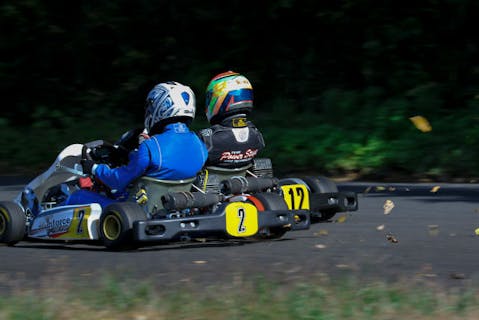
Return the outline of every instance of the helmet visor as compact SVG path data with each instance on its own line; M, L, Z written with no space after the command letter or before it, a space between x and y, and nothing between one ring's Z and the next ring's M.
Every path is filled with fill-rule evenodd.
M226 98L225 101L229 102L231 101L230 107L231 106L233 106L239 103L250 103L252 106L253 100L253 90L251 89L242 89L238 90L235 90L230 92ZM233 100L232 101L229 99L233 98Z

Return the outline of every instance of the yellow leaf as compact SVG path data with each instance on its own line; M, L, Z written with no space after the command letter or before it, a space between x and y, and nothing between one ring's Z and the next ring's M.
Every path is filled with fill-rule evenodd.
M329 230L321 229L317 232L313 234L316 236L324 236L328 235L329 232L327 231Z
M383 206L384 212L385 215L389 214L391 212L395 205L394 205L393 201L389 200L386 200Z
M413 124L414 124L417 129L423 132L428 132L432 130L432 128L430 124L427 119L421 116L414 116L409 118Z
M344 215L342 216L340 216L336 221L336 222L341 223L345 222L346 220L346 216Z
M429 235L432 236L437 236L439 233L439 226L437 225L428 225L429 231Z
M430 192L435 193L440 189L440 186L434 186L430 191Z

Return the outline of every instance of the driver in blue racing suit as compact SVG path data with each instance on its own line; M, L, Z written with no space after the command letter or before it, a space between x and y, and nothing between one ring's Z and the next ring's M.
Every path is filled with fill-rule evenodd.
M189 127L195 116L195 97L191 88L176 82L164 82L156 85L148 94L146 99L145 128L148 132L149 138L140 143L138 147L129 153L129 159L127 165L111 168L105 164L98 164L92 160L82 159L83 172L91 175L109 188L108 195L84 189L77 190L71 194L65 204L73 204L98 203L103 207L115 201L124 201L128 199L127 188L130 183L142 176L146 176L164 180L181 180L195 177L205 164L208 155L206 146Z

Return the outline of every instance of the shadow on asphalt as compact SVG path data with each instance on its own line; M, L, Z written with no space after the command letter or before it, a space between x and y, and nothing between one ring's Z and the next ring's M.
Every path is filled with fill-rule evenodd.
M292 238L280 238L282 239L262 240L229 240L224 241L218 240L194 241L158 244L144 245L134 249L118 251L114 250L110 250L101 245L101 243L95 244L95 242L82 242L80 243L59 241L51 240L44 241L40 240L23 241L15 245L16 250L17 249L59 250L72 251L96 251L122 253L128 253L137 252L175 250L181 249L202 248L227 247L250 245L260 242L285 241L295 240Z

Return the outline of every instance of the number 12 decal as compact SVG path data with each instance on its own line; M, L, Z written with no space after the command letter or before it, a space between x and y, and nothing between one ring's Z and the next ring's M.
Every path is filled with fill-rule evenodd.
M306 186L301 184L293 184L291 185L285 185L281 186L283 193L283 197L288 206L290 210L310 210L309 197L309 192Z

